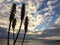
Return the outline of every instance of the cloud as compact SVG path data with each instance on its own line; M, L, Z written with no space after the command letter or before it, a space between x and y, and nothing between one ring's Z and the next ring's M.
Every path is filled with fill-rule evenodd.
M51 29L59 29L60 27L60 17L58 17L55 22L50 28Z
M59 19L58 17L53 25L52 23L52 26L48 29L46 30L42 29L44 30L39 32L41 32L40 36L39 34L35 35L33 35L34 37L40 39L44 39L55 40L59 40L60 38L60 34L59 36L60 32L60 16Z
M26 12L29 12L27 14L29 18L29 29L32 30L37 26L35 25L39 25L41 22L42 24L43 18L44 20L43 16L37 13L37 10L40 4L41 5L43 1L43 0L38 1L40 0L34 2L33 0L28 0L27 3L26 8ZM9 13L7 12L10 12L11 8L11 4L10 3L8 4L6 3L10 1L10 0L9 1L7 0L8 1L4 3L6 4L2 4L1 8L0 6L1 10L1 15L5 15L8 19L9 17ZM20 14L21 8L21 4L19 5L17 5L17 10L16 17L18 21L16 22L18 22L17 25L17 29L19 26L20 22ZM20 1L21 2L23 0L16 0L18 1L14 0L14 2L19 2ZM22 26L22 30L24 27L25 26ZM35 15L34 17L32 14L32 13ZM37 2L41 2L41 4L39 3ZM26 2L26 1L25 0L25 2ZM11 2L11 3L12 3L13 2ZM3 7L3 8L2 9L2 7ZM5 11L2 11L3 10ZM31 24L32 24L32 25L31 26ZM19 23L19 24L18 24L18 23Z
M57 0L51 0L47 2L47 5L51 6L51 5L56 3L57 2L59 1Z
M1 3L4 1L2 0L0 2Z
M52 4L55 4L56 2L59 2L57 0L54 0L54 1L51 0L51 1L50 0L47 2L47 4L46 3L47 7L45 7L39 11L36 10L43 5L42 4L44 3L44 0L25 0L25 3L26 3L26 14L29 17L29 26L28 26L28 31L27 34L29 34L32 35L32 37L40 38L41 36L40 35L43 34L44 31L46 27L46 28L49 27L52 24L50 23L53 17L52 15L55 14L55 11L54 10L55 10L55 8L59 7L60 6L60 3L57 4L52 6ZM20 15L21 13L20 12L21 12L21 6L22 6L22 3L21 2L23 2L23 0L14 0L13 2L10 2L10 1L12 1L12 0L5 0L5 3L4 0L2 0L0 1L0 11L1 13L0 14L1 16L0 16L2 19L0 19L1 21L0 21L0 27L5 27L5 28L8 28L8 24L9 24L9 14L10 14L11 7L13 2L15 2L17 4L17 13L16 13L16 18L17 18L17 25L16 26L15 34L18 30L19 29L19 25L20 25ZM49 30L52 29L54 30L58 28L60 28L60 26L59 25L60 23L59 23L60 22L60 18L59 18L56 20L55 24L49 28ZM22 30L21 30L21 33L24 33L24 21L22 25ZM39 25L39 29L35 29ZM40 12L46 12L42 14ZM11 29L11 32L12 32L12 29ZM40 26L41 26L41 29ZM2 11L2 10L4 10ZM1 25L1 24L3 24ZM43 30L41 31L41 30ZM4 3L3 2L4 2ZM9 3L8 2L9 2Z
M14 0L14 2L20 2L22 0Z
M55 24L60 25L60 16L56 19Z
M52 30L55 31L53 30L60 30L60 17L56 19L55 23L51 26L50 27L50 28L46 30L50 33L49 30ZM35 34L39 35L40 33L40 35L44 33L46 32L44 32L45 28L41 28L39 32L39 30L33 31L35 30L29 30L27 34L31 34L35 35ZM45 37L47 35L46 33ZM51 31L51 34L52 32L53 31ZM53 32L53 34L54 33L56 32ZM42 30L42 31L41 32L41 30Z
M44 0L25 0L26 3L26 15L28 15L29 18L29 27L28 28L29 30L34 30L36 26L37 27L39 25L41 26L42 22L44 25L42 26L42 28L38 29L39 30L42 29L42 30L45 29L45 27L47 27L48 25L50 25L50 22L52 20L53 17L52 16L54 14L54 10L52 10L59 6L60 4L59 3L56 5L52 6L52 4L55 4L57 2L56 0L55 1L48 1L46 5L48 5L48 7L45 7L39 11L36 10L43 4ZM16 8L17 8L16 18L17 18L17 24L16 27L18 29L19 28L19 24L20 24L20 15L21 13L20 12L21 12L21 6L22 6L22 3L21 2L24 2L23 0L15 0L13 2L10 2L10 1L12 1L12 0L6 0L5 2L3 0L1 0L1 2L2 4L0 4L1 15L4 15L5 17L7 17L7 19L6 22L9 22L8 19L9 18L9 13L11 9L12 3L15 2L17 4L17 7ZM24 29L24 22L23 22L22 29ZM44 14L40 14L40 12L46 12ZM10 3L7 3L7 2L10 2ZM2 2L4 2L3 4ZM2 10L4 10L3 12ZM6 1L8 1L6 2ZM18 5L18 4L20 4ZM5 18L4 18L5 19ZM8 24L7 25L8 25Z
M44 18L44 22L43 20L44 24L43 22L44 25L42 26L43 27L38 29L45 29L45 28L50 26L52 24L50 23L54 21L52 19L55 17L52 15L57 15L55 16L58 17L57 14L54 14L57 12L53 11L60 6L60 3L57 1L55 0L54 1L50 0L52 1L47 1L47 5L46 6L48 7L45 7L39 11L38 12L39 14L42 13ZM57 2L59 3L57 4L56 5ZM48 3L49 3L49 4L48 5ZM53 4L54 4L54 5L53 6ZM47 25L45 25L45 24L46 24Z

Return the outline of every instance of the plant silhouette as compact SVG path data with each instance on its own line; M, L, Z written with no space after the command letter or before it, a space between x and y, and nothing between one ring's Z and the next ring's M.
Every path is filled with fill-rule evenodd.
M23 39L21 45L23 45L26 33L28 29L28 15L25 19L24 25L24 29L25 31Z
M14 3L12 7L12 9L10 13L9 22L10 20L9 24L8 35L7 41L7 45L9 45L9 38L10 32L11 22L13 21L16 11L16 4Z
M14 31L16 24L16 18L14 18L12 23L13 33L13 41L14 39L15 35L14 37Z
M21 14L21 23L23 21L25 14L25 4L22 5Z
M10 13L14 13L15 15L16 11L16 4L14 3L13 5Z
M14 44L12 45L15 45L16 42L20 31L21 29L22 24L25 14L25 4L22 4L21 13L21 21L19 29L16 37L14 41Z

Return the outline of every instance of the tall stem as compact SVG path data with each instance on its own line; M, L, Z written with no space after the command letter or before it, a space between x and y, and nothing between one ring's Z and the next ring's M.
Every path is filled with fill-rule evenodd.
M14 36L15 38L14 33L14 27L13 30L13 45L14 43Z
M8 45L9 45L9 38L10 32L11 22L10 20L8 32L7 44Z
M13 41L15 36L14 35L14 27L13 30Z
M21 45L23 45L26 33L25 31L24 35Z
M15 45L16 42L20 31L21 30L22 22L21 20L20 26L16 37L16 39L15 37L14 44L12 45Z

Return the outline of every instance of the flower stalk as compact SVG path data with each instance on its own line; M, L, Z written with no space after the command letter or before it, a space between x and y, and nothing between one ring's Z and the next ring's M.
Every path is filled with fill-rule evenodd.
M21 45L23 45L25 38L28 28L28 17L26 17L24 25L24 29L25 31L23 39Z

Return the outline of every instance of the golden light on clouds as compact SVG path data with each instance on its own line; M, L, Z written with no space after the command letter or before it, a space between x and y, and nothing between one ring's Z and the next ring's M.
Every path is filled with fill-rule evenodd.
M14 2L20 2L20 0L14 0Z
M27 34L31 34L36 35L34 34L40 35L44 32L42 31L30 31L28 32L27 33Z

